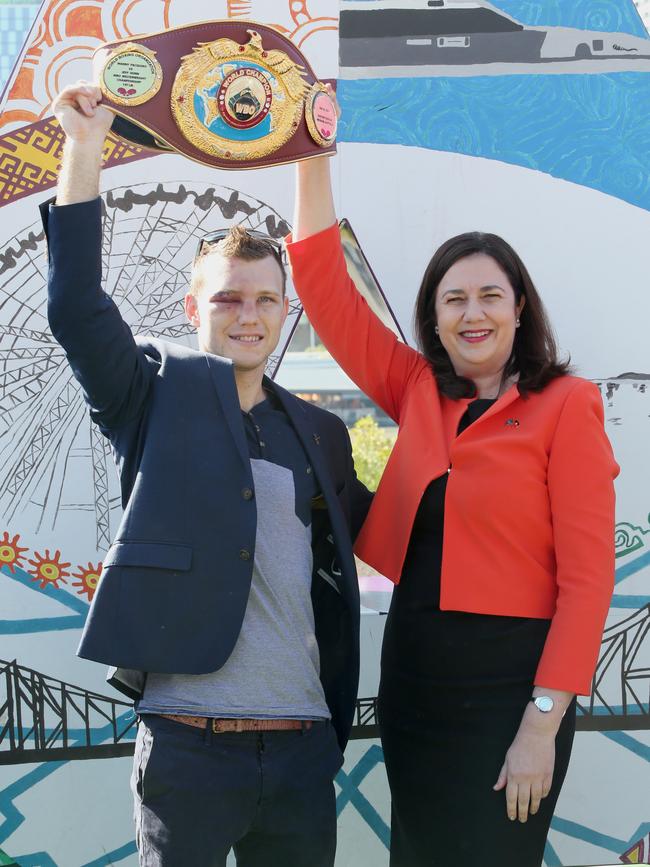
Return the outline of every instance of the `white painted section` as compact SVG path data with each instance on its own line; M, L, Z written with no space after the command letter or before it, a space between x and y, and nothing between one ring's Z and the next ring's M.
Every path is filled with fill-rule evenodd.
M434 250L447 238L473 229L501 234L519 252L529 269L556 328L561 347L569 352L580 374L589 378L612 377L626 371L650 372L647 330L648 309L646 292L650 287L646 250L650 233L650 213L613 197L533 170L484 159L393 145L343 144L335 167L340 187L340 215L348 218L405 333L412 335L412 312L421 276ZM390 183L386 182L386 167L390 165Z

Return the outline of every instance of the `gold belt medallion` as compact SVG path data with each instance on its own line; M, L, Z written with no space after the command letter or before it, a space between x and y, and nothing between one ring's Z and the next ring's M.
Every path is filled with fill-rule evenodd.
M122 45L111 53L104 63L100 76L100 85L103 95L119 105L125 106L129 105L134 106L141 105L154 97L160 89L163 79L162 67L156 58L156 52L136 43L129 42Z
M171 89L171 111L177 125L184 137L204 153L232 160L248 160L262 158L275 151L287 142L298 128L310 88L304 77L306 71L281 50L265 50L259 32L249 29L250 40L246 45L227 38L197 45L192 54L184 56Z

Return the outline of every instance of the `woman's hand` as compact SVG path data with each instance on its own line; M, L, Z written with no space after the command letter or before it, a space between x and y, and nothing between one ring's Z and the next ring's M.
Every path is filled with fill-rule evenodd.
M552 708L543 713L532 700L526 706L518 732L508 751L494 790L499 791L505 788L507 815L512 820L527 821L528 816L538 812L541 800L549 794L552 782L555 760L555 738L567 709L574 697L573 693L536 684L533 691L533 698L543 696L552 699Z
M336 92L330 83L325 83L325 88L328 94L334 105L336 111L337 119L340 119L341 115L341 110L340 105L337 98Z
M330 154L296 162L296 184L294 218L292 237L295 242L328 228L337 222L330 176ZM325 88L336 109L337 119L342 114L333 87L327 82Z
M513 821L518 818L520 822L526 822L529 815L534 815L538 812L541 800L549 794L552 783L555 759L555 732L535 728L523 722L507 754L494 790L498 791L505 788L507 816Z

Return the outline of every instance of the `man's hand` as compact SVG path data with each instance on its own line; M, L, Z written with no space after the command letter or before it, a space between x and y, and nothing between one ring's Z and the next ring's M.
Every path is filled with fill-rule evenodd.
M111 126L114 115L100 104L102 97L101 90L96 86L84 81L79 81L61 91L52 103L52 112L59 122L66 135L67 139L77 143L102 146Z
M113 119L113 114L101 105L102 94L99 88L87 82L81 81L66 88L54 99L52 110L66 135L62 164L58 181L56 205L67 205L90 201L99 195L99 181L104 143Z

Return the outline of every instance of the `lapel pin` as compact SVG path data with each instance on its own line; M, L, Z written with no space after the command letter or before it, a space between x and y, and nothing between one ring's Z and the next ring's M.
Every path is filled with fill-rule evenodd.
M520 423L518 419L512 418L508 418L505 423L505 426L512 428L518 428L520 427Z
M316 445L319 445L320 443L320 437L318 434L314 433L313 436L314 441Z

